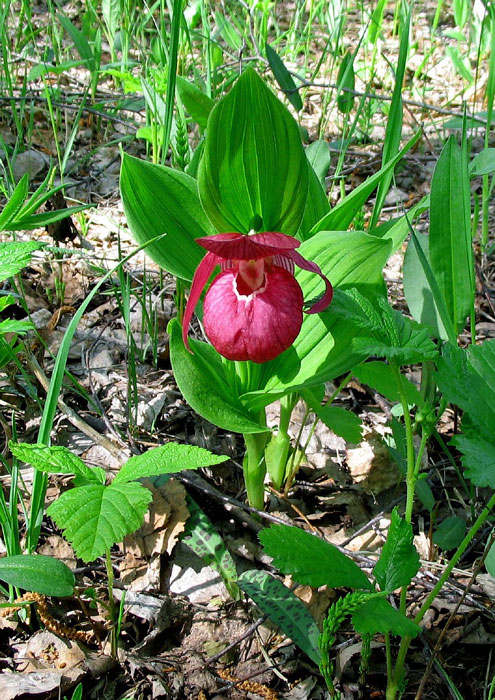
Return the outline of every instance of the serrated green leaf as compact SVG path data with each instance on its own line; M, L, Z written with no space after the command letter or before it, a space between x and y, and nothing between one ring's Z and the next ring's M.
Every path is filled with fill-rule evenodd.
M290 235L296 234L303 216L308 188L308 167L297 124L288 111L253 70L248 68L239 78L229 93L217 103L210 114L204 151L198 174L199 193L204 210L219 231L237 231L247 234L253 227L266 231L281 231ZM283 177L275 177L276 173L283 173Z
M393 607L384 598L373 598L362 605L352 616L352 622L354 627L359 634L384 634L389 633L403 637L407 636L413 638L420 634L421 628L409 619L397 609Z
M37 444L15 443L9 440L9 446L12 454L22 461L30 464L38 470L44 472L58 474L73 474L80 477L89 482L101 484L105 483L106 473L101 467L90 468L76 455L63 446L48 446L41 444Z
M253 599L257 606L273 620L281 629L315 664L320 665L321 655L318 646L319 632L315 622L300 599L296 597L294 593L279 581L263 571L256 571L252 570L243 573L239 579L239 586L249 597Z
M0 283L16 274L25 267L29 265L31 260L31 255L35 250L39 250L43 247L42 244L32 241L0 242Z
M445 519L439 524L433 534L433 542L443 550L448 550L457 549L463 540L466 534L467 524L465 520L456 516L452 516Z
M230 594L236 601L239 597L236 566L233 559L223 540L206 514L192 498L188 497L187 502L190 514L182 540L207 566L211 566L220 573Z
M90 484L72 489L64 493L48 507L47 513L63 531L65 537L72 545L77 556L88 563L101 556L115 544L122 541L125 536L137 530L141 525L152 495L150 491L137 482L106 485Z
M469 415L469 419L477 429L480 437L490 443L493 439L493 428L495 424L495 403L493 399L495 395L495 340L489 340L478 346L472 345L464 350L449 344L444 347L442 356L438 358L436 380L446 399L462 408Z
M386 541L383 547L380 557L373 570L374 576L379 585L381 590L390 593L397 589L408 585L419 570L419 555L414 546L412 525L399 516L397 508L393 509L391 516L391 521Z
M190 445L184 445L171 442L156 448L151 449L142 454L131 457L121 468L112 483L124 483L138 479L165 474L176 473L188 469L196 469L221 463L228 460L228 456L216 455L203 448Z
M259 533L259 538L266 553L273 558L273 564L283 573L292 575L299 583L317 587L324 585L331 587L338 587L343 586L362 589L372 589L371 584L366 575L351 559L341 552L333 545L298 528L282 525L273 525Z
M480 435L460 435L453 437L449 444L453 444L461 453L461 461L465 471L465 476L471 480L473 484L479 487L488 487L495 488L495 439L486 440L479 436Z
M26 591L39 593L43 595L59 597L67 597L73 595L75 583L74 575L67 565L55 558L42 555L30 555L26 554L9 556L0 559L0 580Z

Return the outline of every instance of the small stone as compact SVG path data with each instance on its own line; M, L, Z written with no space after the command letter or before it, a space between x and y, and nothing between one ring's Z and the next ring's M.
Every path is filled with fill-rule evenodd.
M48 168L48 158L42 153L34 149L30 149L22 153L18 154L13 164L13 173L15 181L18 182L27 172L31 180Z

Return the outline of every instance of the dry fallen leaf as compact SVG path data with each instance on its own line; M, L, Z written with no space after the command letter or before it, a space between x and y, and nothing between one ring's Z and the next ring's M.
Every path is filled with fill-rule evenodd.
M126 537L121 549L126 553L120 567L122 583L129 586L131 590L138 591L160 590L160 555L166 553L170 555L180 535L183 531L189 515L186 503L186 493L183 485L175 479L171 479L162 486L156 487L147 479L142 483L153 493L153 500L149 508L142 526L138 531Z

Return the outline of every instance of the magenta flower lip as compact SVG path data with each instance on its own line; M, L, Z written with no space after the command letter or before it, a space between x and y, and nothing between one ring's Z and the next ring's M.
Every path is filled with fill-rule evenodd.
M214 279L205 297L203 319L205 333L212 344L220 354L229 359L239 361L266 362L278 356L294 342L301 328L304 301L301 289L294 276L294 265L318 275L325 281L325 293L305 313L317 313L326 309L330 303L333 295L332 285L316 264L303 258L295 249L301 244L297 239L279 232L264 232L246 235L239 233L224 233L196 239L197 243L208 251L195 272L183 320L183 340L189 351L188 330L195 307L208 280L217 265L221 266L221 271Z

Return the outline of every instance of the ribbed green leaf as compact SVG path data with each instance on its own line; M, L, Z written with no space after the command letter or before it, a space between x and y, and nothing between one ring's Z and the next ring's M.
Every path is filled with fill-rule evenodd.
M214 105L214 101L193 84L181 77L177 75L177 88L180 99L189 114L200 127L206 128L209 115Z
M24 203L28 195L29 178L26 172L17 184L15 189L2 211L0 215L0 231L9 230L8 226L11 220L13 219Z
M146 252L155 262L169 272L186 280L190 281L204 253L203 249L194 242L196 238L216 233L201 207L199 200L196 181L186 174L124 154L122 165L120 186L125 211L130 229L135 239L141 244L163 233L168 234L163 239L148 246Z
M421 632L421 628L413 622L397 609L393 607L388 601L382 598L373 598L362 605L352 616L352 622L353 626L359 634L384 634L388 633L399 636L415 637Z
M41 444L37 444L15 443L9 440L9 447L13 455L22 461L32 465L38 470L42 472L57 474L72 474L82 477L85 481L101 484L105 482L105 472L101 467L89 468L79 457L63 446L48 446Z
M471 238L469 177L461 150L454 137L450 137L441 154L432 179L431 192L429 250L431 267L446 304L451 321L458 332L462 329L471 310L474 288L474 268Z
M200 196L205 211L219 231L237 231L246 233L252 229L281 232L294 235L298 229L304 212L308 187L308 168L297 125L291 115L253 70L248 69L238 80L233 88L213 109L209 118L204 153L200 166L198 180Z
M397 507L392 512L390 525L386 541L383 547L380 557L373 570L373 574L382 591L390 593L397 589L408 585L419 570L419 555L413 544L413 533L411 524L399 516Z
M190 344L194 354L189 353L182 340L182 329L177 319L173 319L167 328L170 335L170 355L176 381L185 398L192 408L209 421L220 427L234 432L251 433L264 432L268 429L260 422L258 416L244 407L235 394L235 390L227 380L221 358L211 345L190 339Z
M12 242L0 242L0 283L16 274L30 263L31 259L31 253L41 248L43 244L33 241L16 241Z

